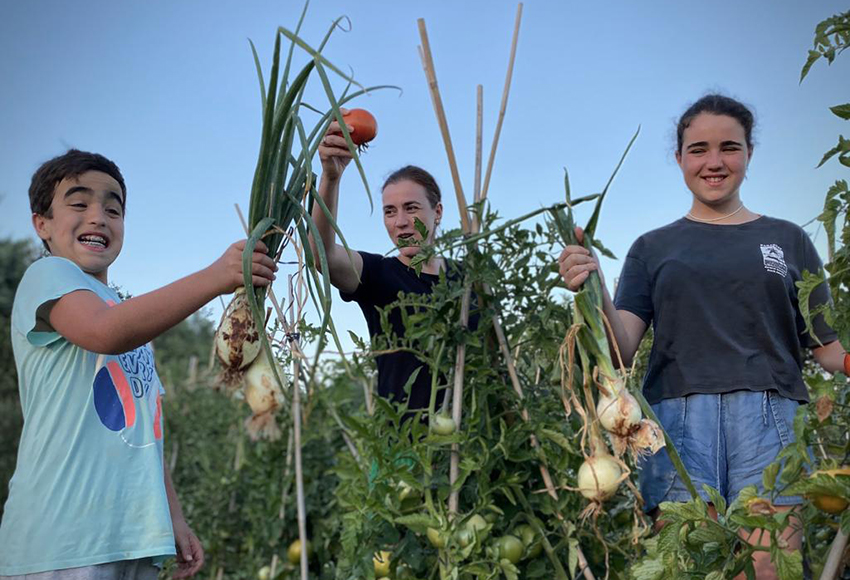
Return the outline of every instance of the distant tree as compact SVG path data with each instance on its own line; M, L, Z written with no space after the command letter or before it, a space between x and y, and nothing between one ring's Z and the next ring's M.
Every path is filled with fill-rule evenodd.
M0 324L2 328L0 335L0 517L8 492L8 483L14 470L20 433L23 422L17 387L17 376L11 341L11 313L14 296L20 281L26 269L39 255L39 249L30 239L16 240L6 238L0 240Z

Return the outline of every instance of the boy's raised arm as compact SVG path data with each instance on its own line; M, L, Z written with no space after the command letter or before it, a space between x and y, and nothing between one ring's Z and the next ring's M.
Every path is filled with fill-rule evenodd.
M107 354L122 354L146 344L202 307L218 295L228 293L243 285L242 256L246 241L240 241L230 246L220 258L206 268L149 293L135 297L111 307L92 292L83 290L69 293L57 300L48 311L42 313L53 329L72 343L92 352ZM267 247L259 241L253 256L253 285L268 286L273 279L277 266L267 254Z

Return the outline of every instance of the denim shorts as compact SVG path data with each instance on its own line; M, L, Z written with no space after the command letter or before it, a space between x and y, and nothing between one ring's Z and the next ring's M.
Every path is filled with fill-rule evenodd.
M706 484L718 490L730 504L745 486L755 485L762 491L762 471L775 460L780 450L794 440L793 421L800 402L779 395L775 390L757 392L741 390L722 394L694 394L679 398L665 399L651 406L676 448L700 496L707 502L711 501L701 486ZM675 469L665 449L639 461L640 488L645 504L644 510L649 513L663 501L684 502L691 500L691 496ZM774 500L774 505L795 505L803 502L799 496L780 496Z
M149 557L141 559L118 561L94 565L13 576L0 576L0 580L157 580L160 568L153 564L153 559Z

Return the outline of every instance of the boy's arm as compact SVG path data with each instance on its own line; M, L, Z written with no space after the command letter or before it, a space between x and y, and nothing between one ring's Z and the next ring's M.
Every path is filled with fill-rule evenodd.
M176 557L178 568L173 577L177 579L187 578L196 574L204 564L204 553L202 545L185 520L179 500L176 493L168 466L163 464L166 491L171 517L177 552Z
M206 268L161 288L110 307L93 292L81 290L64 295L54 303L47 313L39 312L39 316L45 316L54 330L72 343L89 351L104 354L119 354L130 351L149 342L199 309L216 296L232 291L243 284L242 267L242 253L245 241L234 243L216 262ZM274 278L277 267L268 255L266 246L259 241L253 255L253 285L268 286Z

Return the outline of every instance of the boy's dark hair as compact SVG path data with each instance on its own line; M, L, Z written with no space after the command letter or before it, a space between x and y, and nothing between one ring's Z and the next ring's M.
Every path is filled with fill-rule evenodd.
M677 153L681 153L684 131L688 128L695 117L702 113L728 116L739 122L745 131L745 136L748 148L753 149L752 135L755 121L752 111L744 104L730 97L719 94L707 94L691 105L680 118L677 125Z
M434 177L427 171L419 167L411 165L407 165L395 171L388 176L381 189L382 191L388 186L403 181L408 180L420 185L425 189L427 198L432 208L435 208L437 204L441 201L441 194L440 189Z
M51 206L56 187L64 178L75 178L88 171L100 171L114 178L120 184L122 196L121 202L122 214L126 213L126 187L122 174L114 162L99 154L82 151L75 149L70 149L64 154L53 158L41 165L33 175L29 190L29 196L31 211L36 214L52 218ZM46 241L41 240L44 247L49 253L49 247Z
M114 178L120 184L122 196L121 203L122 213L126 212L126 187L122 174L115 163L102 155L73 149L69 149L65 154L53 158L41 165L33 175L29 191L30 208L33 213L51 218L51 206L56 187L64 178L75 178L89 171L100 171Z

